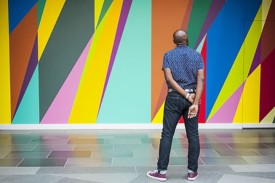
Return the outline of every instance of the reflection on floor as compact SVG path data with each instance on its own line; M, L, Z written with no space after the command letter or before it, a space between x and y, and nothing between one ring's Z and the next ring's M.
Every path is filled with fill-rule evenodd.
M160 137L160 130L53 130L51 131L0 131L0 183L8 182L33 183L70 183L74 182L81 183L144 183L157 182L146 177L146 171L155 169L158 156L158 149ZM199 178L194 182L221 183L237 183L241 182L258 183L262 183L275 182L275 129L254 129L252 130L200 130L201 152L199 162ZM168 182L174 183L187 182L186 178L187 152L187 142L186 135L184 130L177 130L174 138L168 172Z

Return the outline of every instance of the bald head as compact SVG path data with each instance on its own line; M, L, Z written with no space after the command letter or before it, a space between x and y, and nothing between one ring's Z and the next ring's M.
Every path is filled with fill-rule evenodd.
M178 30L176 30L173 35L174 43L178 45L184 45L188 46L188 36L186 32L180 29Z

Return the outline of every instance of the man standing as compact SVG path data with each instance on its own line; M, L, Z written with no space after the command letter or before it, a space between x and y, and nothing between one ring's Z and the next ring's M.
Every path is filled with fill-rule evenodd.
M203 60L200 54L195 51L195 50L188 48L188 36L186 32L182 30L178 30L174 32L173 37L176 48L165 53L164 56L162 69L168 86L168 92L165 103L164 111L163 126L159 150L159 157L156 170L147 172L147 176L153 179L161 181L167 181L167 170L169 162L171 147L174 134L176 127L181 116L183 116L188 140L188 164L187 168L188 176L188 180L195 180L198 176L197 169L198 171L198 161L200 150L198 127L198 115L200 99L203 91L204 75L204 67Z

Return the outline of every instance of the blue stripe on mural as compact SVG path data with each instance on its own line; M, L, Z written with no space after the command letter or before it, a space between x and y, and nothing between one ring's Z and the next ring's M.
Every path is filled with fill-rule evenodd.
M196 49L199 45L200 43L203 39L208 30L212 23L215 19L218 14L223 6L225 2L221 0L213 0L211 5L208 11L208 13L206 17L201 30L198 38L194 47Z
M262 2L258 0L232 0L226 2L223 7L221 11L214 22L210 28L208 32L208 39L207 60L209 60L207 67L207 74L206 78L207 88L207 105L206 112L207 116L208 116L222 87L229 72L240 49L242 45L248 30L244 30L244 24L246 20L253 20Z
M126 124L133 123L150 123L151 105L151 79L150 81L151 66L151 1L145 0L138 0L132 2L131 8L121 40L110 78L106 90L102 103L98 118L96 123L122 123Z
M29 0L25 1L19 0L10 0L8 1L9 11L9 32L11 33L24 17L32 8L37 2L37 0Z

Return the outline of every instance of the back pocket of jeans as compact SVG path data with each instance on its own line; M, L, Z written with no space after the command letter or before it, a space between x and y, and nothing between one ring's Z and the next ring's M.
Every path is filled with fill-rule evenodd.
M165 109L174 111L177 110L178 110L179 98L179 96L174 96L168 95L166 98L165 105Z

